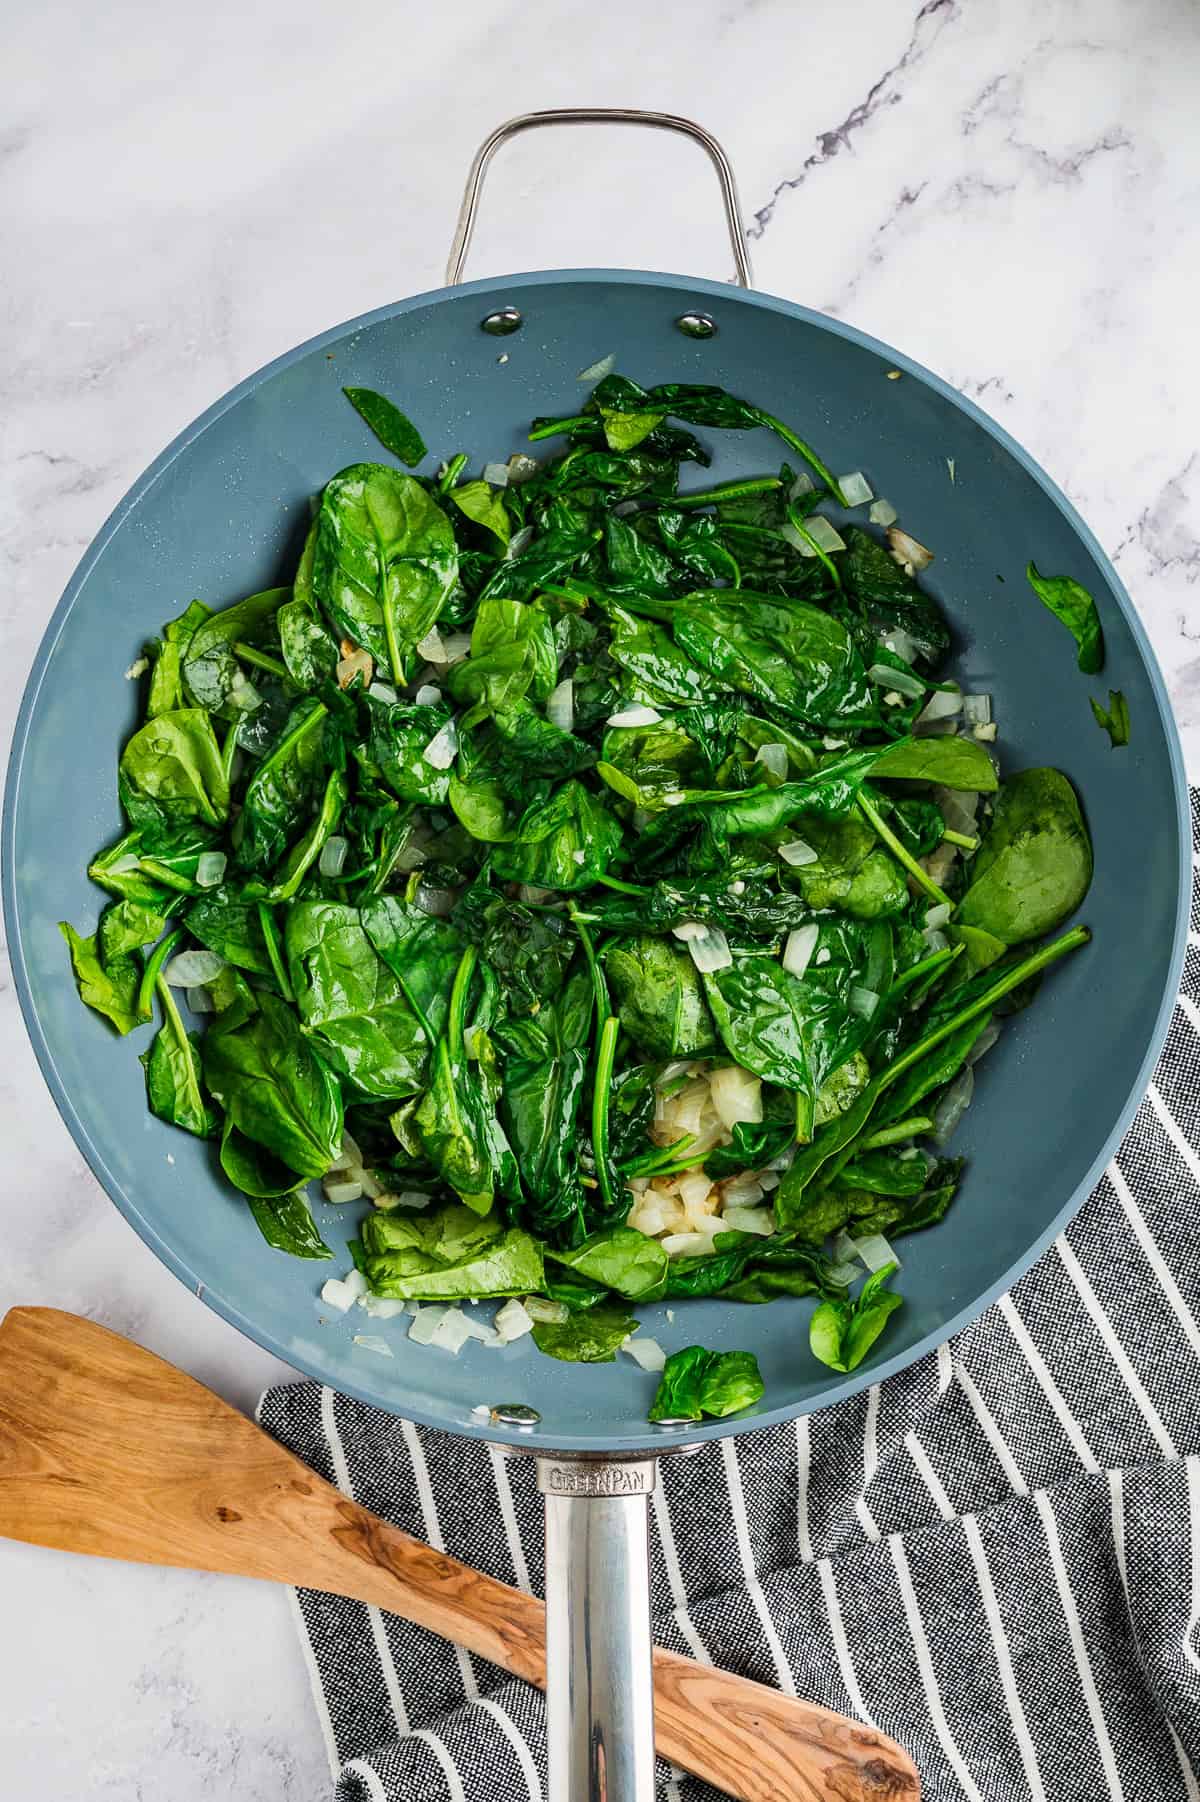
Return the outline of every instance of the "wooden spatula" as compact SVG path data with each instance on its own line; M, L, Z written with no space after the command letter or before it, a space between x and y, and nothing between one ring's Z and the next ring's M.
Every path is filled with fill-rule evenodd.
M0 1535L50 1547L128 1560L232 1573L330 1591L393 1611L541 1687L545 1681L543 1603L437 1552L347 1499L235 1409L183 1372L100 1325L53 1309L17 1308L0 1323ZM917 1775L908 1757L885 1736L818 1706L659 1649L655 1653L656 1742L662 1756L745 1802L871 1802L920 1796Z

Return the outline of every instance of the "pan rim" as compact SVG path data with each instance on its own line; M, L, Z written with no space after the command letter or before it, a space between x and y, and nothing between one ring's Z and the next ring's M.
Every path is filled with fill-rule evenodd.
M840 1403L912 1365L972 1322L1040 1258L1086 1200L1124 1137L1146 1092L1173 1017L1187 942L1191 892L1191 809L1181 742L1158 660L1133 601L1103 548L1065 494L1023 446L977 405L925 366L870 333L779 296L694 276L641 270L594 268L517 272L421 292L329 327L250 373L181 430L129 488L100 527L77 564L45 628L26 682L13 730L0 828L0 889L14 985L38 1066L71 1137L106 1194L160 1262L220 1317L291 1368L320 1383L328 1379L320 1364L253 1323L238 1306L200 1280L160 1234L107 1165L61 1079L33 997L15 888L16 815L26 744L52 654L90 574L116 532L180 455L223 415L275 374L357 331L445 300L475 295L491 297L565 282L671 288L779 313L858 345L922 383L980 427L1046 494L1103 573L1146 668L1167 747L1175 804L1179 861L1175 924L1164 992L1132 1087L1085 1175L1030 1247L983 1293L910 1348L831 1383L826 1393L798 1403L793 1400L748 1415L693 1425L677 1436L636 1422L626 1434L527 1432L479 1422L448 1421L442 1413L406 1403L406 1416L422 1426L540 1453L628 1454L661 1451L767 1428ZM395 1412L376 1392L339 1374L337 1388L360 1401Z

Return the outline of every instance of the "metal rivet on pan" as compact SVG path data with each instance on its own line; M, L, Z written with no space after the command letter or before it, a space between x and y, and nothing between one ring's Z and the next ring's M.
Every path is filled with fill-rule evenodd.
M653 1424L659 1427L668 1428L681 1426L694 1425L696 1421L691 1417L664 1417L656 1420Z
M493 1425L513 1427L522 1430L529 1430L541 1423L541 1415L537 1410L522 1404L497 1404L490 1409L490 1421Z
M695 339L709 339L717 333L717 327L711 316L697 312L689 312L679 317L675 322L678 329L685 335Z
M523 316L517 308L510 305L489 314L481 321L481 328L484 332L494 336L507 336L519 330L523 323Z

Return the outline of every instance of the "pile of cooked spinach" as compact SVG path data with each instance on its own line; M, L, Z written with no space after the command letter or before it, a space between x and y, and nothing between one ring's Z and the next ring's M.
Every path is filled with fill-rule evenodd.
M879 1270L856 1298L830 1243L911 1232L939 1221L960 1186L962 1163L921 1144L999 1017L1030 1002L1042 972L1088 938L1082 926L1036 945L1080 904L1091 880L1091 845L1071 783L1050 768L999 777L985 729L960 726L944 675L952 633L908 556L853 516L850 494L790 427L711 386L641 386L609 373L570 416L535 421L529 439L556 447L540 462L523 452L469 480L461 453L428 477L374 461L343 468L321 492L293 581L215 612L194 600L144 652L144 718L120 754L117 786L127 828L88 868L112 899L88 938L63 925L82 999L123 1034L160 1016L143 1063L151 1112L207 1141L273 1247L328 1258L303 1190L356 1153L376 1200L351 1247L374 1295L422 1301L537 1296L556 1302L534 1329L543 1351L578 1360L610 1359L636 1325L632 1304L716 1294L746 1303L814 1295L813 1351L837 1370L858 1364L901 1299ZM675 1256L628 1223L631 1178L667 1177L701 1161L712 1180L772 1168L774 1232L718 1231L707 1254ZM735 1063L762 1080L762 1119L742 1122L702 1159L652 1138L657 1099L680 1059ZM694 1347L669 1366L659 1413L723 1412L754 1399L757 1376ZM774 431L788 460L763 477L681 488L681 471L711 461L699 429ZM413 465L426 455L418 430L384 397L353 389L349 397L389 451ZM1085 591L1037 577L1095 669L1100 645Z

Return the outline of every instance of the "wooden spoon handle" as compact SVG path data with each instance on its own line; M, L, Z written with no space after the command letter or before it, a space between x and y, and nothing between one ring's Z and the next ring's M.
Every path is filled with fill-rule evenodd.
M328 1591L389 1609L541 1687L546 1679L543 1603L436 1551L349 1500L213 1392L161 1359L97 1324L56 1310L18 1307L0 1323L0 1535L54 1548L128 1560L226 1572ZM908 1757L885 1736L830 1711L660 1649L655 1652L656 1743L660 1754L744 1802L864 1802L919 1797L918 1777Z

